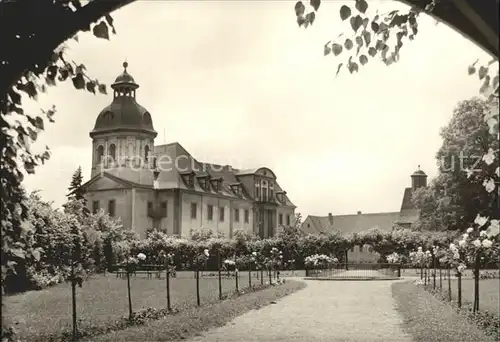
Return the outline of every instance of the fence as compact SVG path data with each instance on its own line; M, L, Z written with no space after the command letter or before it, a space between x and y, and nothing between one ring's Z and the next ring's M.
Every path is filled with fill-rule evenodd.
M318 267L311 269L306 269L306 277L342 279L396 279L401 277L401 264L381 263L374 264L370 263L338 263L333 265L326 265L322 267Z

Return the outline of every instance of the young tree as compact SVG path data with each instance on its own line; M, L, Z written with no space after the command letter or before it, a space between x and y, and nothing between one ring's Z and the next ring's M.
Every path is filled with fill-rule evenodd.
M66 196L69 201L77 201L81 202L81 209L84 215L88 215L90 212L86 206L87 202L85 195L85 190L82 186L83 182L83 178L81 166L79 166L73 175L70 185L68 189L69 192Z

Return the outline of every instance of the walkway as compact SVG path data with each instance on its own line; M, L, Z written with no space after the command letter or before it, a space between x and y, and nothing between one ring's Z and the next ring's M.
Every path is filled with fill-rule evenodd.
M192 341L220 342L253 341L273 342L280 341L323 342L346 341L373 342L377 341L392 342L411 342L411 338L403 333L400 328L401 319L395 310L391 292L392 281L307 281L308 286L303 290L283 298L274 304L247 313L237 318L223 327L217 328L191 340Z

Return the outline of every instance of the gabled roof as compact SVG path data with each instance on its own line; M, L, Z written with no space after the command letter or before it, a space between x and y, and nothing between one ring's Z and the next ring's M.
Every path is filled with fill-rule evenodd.
M159 170L156 189L176 189L191 190L199 192L251 201L253 200L244 185L242 188L241 195L236 195L231 188L231 184L240 183L238 170L234 169L229 165L221 165L199 162L184 149L178 142L154 146L151 157L157 159L156 165ZM153 188L154 174L152 169L145 168L141 170L134 170L124 167L107 169L106 176L115 180L119 180L130 187L143 188ZM222 178L221 188L218 192L212 187L204 188L201 183L201 178L207 176L213 179ZM187 174L194 174L193 187L188 187L182 177ZM279 204L286 206L296 207L285 194L284 202ZM275 182L275 192L282 191L282 188ZM257 168L256 171L263 169L268 170L267 168ZM85 184L87 185L97 177L97 176Z
M399 212L390 212L386 213L372 213L364 214L342 215L333 215L331 216L333 224L330 223L330 216L308 216L310 219L314 229L319 232L327 233L337 231L342 234L357 233L368 230L372 228L377 228L384 231L391 231L395 221L399 218Z

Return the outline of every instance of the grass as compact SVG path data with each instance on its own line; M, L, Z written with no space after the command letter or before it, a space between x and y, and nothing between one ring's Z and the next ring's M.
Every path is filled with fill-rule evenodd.
M415 342L435 342L466 341L470 342L477 341L495 341L495 339L487 335L476 326L461 315L449 304L440 300L420 286L407 282L403 283L399 282L392 285L392 293L396 303L396 308L403 318L403 329L412 336Z
M499 291L500 283L500 279L483 279L479 281L479 307L480 311L487 311L491 313L500 313L500 295ZM464 304L469 303L473 303L474 297L474 279L462 279L462 301ZM452 298L456 301L458 297L458 289L457 280L452 279ZM444 290L447 291L447 281L443 286Z
M209 329L225 325L238 316L251 310L258 309L280 298L304 288L307 285L303 282L287 280L285 284L271 287L258 291L249 293L220 302L216 302L197 308L191 308L160 320L150 321L144 325L132 327L104 335L94 337L87 341L94 341L98 342L109 341L177 341L196 336Z
M69 284L61 284L41 291L35 291L3 298L4 306L3 318L8 322L14 324L21 339L31 341L46 341L49 337L71 331L72 325L71 288ZM77 288L77 316L79 329L84 330L106 327L128 315L128 301L126 280L118 278L114 275L101 276L100 274L83 283L83 288ZM142 276L131 277L131 293L133 310L138 311L149 307L162 308L167 307L166 294L166 284L165 279L147 279ZM177 278L173 278L170 283L171 303L173 309L185 310L196 306L196 282L192 272L179 272ZM200 292L201 304L218 302L218 278L200 278ZM222 285L223 295L231 295L235 290L235 278L222 278ZM248 273L242 273L239 279L239 289L248 288ZM260 280L253 278L252 283L255 285L260 284Z

